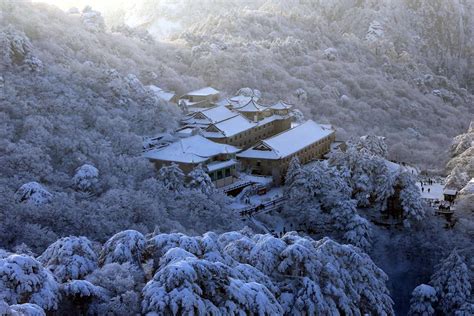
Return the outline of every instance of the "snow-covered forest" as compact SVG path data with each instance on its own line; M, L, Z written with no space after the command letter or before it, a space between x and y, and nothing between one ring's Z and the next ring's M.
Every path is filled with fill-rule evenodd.
M294 0L191 0L95 1L90 8L87 1L54 1L60 8L38 1L0 1L0 315L84 314L115 315L154 314L369 315L474 315L472 242L474 237L474 144L474 2L467 0L300 1ZM176 165L156 170L142 155L144 139L176 129L182 114L177 107L159 98L153 85L181 94L205 86L213 86L229 97L245 86L260 90L262 102L289 101L309 119L335 126L338 140L347 141L348 149L305 168L294 158L282 190L288 198L278 215L262 214L256 218L265 225L281 220L289 230L309 229L309 235L292 231L276 236L260 231L228 206L236 201L214 188L208 176L198 167L186 176ZM420 195L415 176L388 161L404 162L429 175L446 176L446 185L459 191L457 224L447 230L445 221L434 214ZM402 224L392 229L374 224L396 192L402 204Z

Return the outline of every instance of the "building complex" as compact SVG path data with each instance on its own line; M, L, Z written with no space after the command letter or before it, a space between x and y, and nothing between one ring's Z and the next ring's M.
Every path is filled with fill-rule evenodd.
M177 103L186 113L181 122L181 126L175 133L179 138L175 141L146 152L143 156L154 162L158 169L165 164L176 163L186 174L201 163L217 187L227 186L238 180L238 171L263 176L271 176L275 184L283 183L290 160L294 157L298 157L302 164L321 158L330 151L331 145L335 140L335 132L330 126L318 124L310 120L292 127L293 115L291 105L282 101L268 105L261 105L256 97L240 96L223 99L215 88L208 87L185 94Z

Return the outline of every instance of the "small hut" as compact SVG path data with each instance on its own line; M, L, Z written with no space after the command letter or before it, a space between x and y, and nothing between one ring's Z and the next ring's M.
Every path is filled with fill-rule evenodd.
M445 188L443 192L444 198L444 200L448 202L453 203L457 196L457 190L453 189L451 189Z

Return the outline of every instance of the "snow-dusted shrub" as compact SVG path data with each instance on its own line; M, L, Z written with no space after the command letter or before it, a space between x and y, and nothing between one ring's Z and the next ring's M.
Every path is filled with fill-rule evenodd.
M437 300L436 294L436 290L432 287L426 284L422 284L413 289L412 296L410 302L410 307L408 315L413 316L429 316L434 315L435 311L433 305Z
M133 230L127 230L118 233L111 237L104 245L99 257L99 262L100 266L111 263L129 263L140 266L143 256L143 252L145 248L145 237L140 233Z
M238 90L236 94L238 96L242 96L251 97L255 99L253 100L258 100L262 95L261 91L257 90L259 89L254 89L247 87L246 87Z
M72 236L62 238L50 245L37 259L58 278L62 282L69 280L73 280L82 279L97 268L97 256L93 249L92 243L85 237L76 237Z
M325 58L330 61L335 61L337 58L338 53L337 49L331 47L324 50L323 53L324 58Z
M371 135L365 135L355 140L354 145L356 149L360 151L364 149L376 156L386 158L388 155L388 148L383 137Z
M365 40L371 43L375 42L384 36L384 29L381 23L377 21L372 21L370 24L366 34Z
M92 32L103 32L105 29L105 23L103 18L100 12L98 11L94 11L90 6L86 6L83 10L81 14L81 19L86 29Z
M30 303L35 304L46 310L53 310L57 308L60 297L58 284L53 275L41 265L41 263L33 258L28 256L14 254L0 260L0 296L10 304L17 304Z
M42 185L36 182L31 182L24 184L19 188L15 194L16 202L24 202L29 204L38 205L48 203L52 200L52 194L47 191Z
M11 24L7 27L0 29L0 65L2 64L7 66L16 65L26 65L31 70L36 71L42 69L43 65L40 59L35 56L33 52L33 46L30 40L23 31L16 30Z
M72 180L73 180L74 185L78 190L85 191L90 191L95 187L99 180L99 170L93 166L89 164L85 164L80 167L76 169L75 174Z

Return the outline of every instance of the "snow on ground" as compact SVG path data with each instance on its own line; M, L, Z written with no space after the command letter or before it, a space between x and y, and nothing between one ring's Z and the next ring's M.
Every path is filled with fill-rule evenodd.
M283 196L283 189L281 187L277 187L270 189L266 194L262 195L252 195L250 198L250 204L242 203L236 200L232 203L230 204L230 208L236 210L240 210L253 205L253 206L257 206L263 203L265 203L277 198Z
M443 192L444 188L444 184L440 183L435 183L432 185L428 185L424 180L423 182L424 192L421 191L421 184L418 180L417 185L420 190L422 198L427 199L435 199L442 200L444 199ZM428 193L428 189L430 189L429 191Z
M245 181L249 181L260 184L265 186L269 185L273 182L273 178L270 176L263 176L253 175L245 173L240 173L239 177L240 179Z
M283 197L283 189L280 187L276 187L271 189L265 194L263 195L255 195L250 197L250 203L254 205L259 205L263 203L268 202L279 197Z

